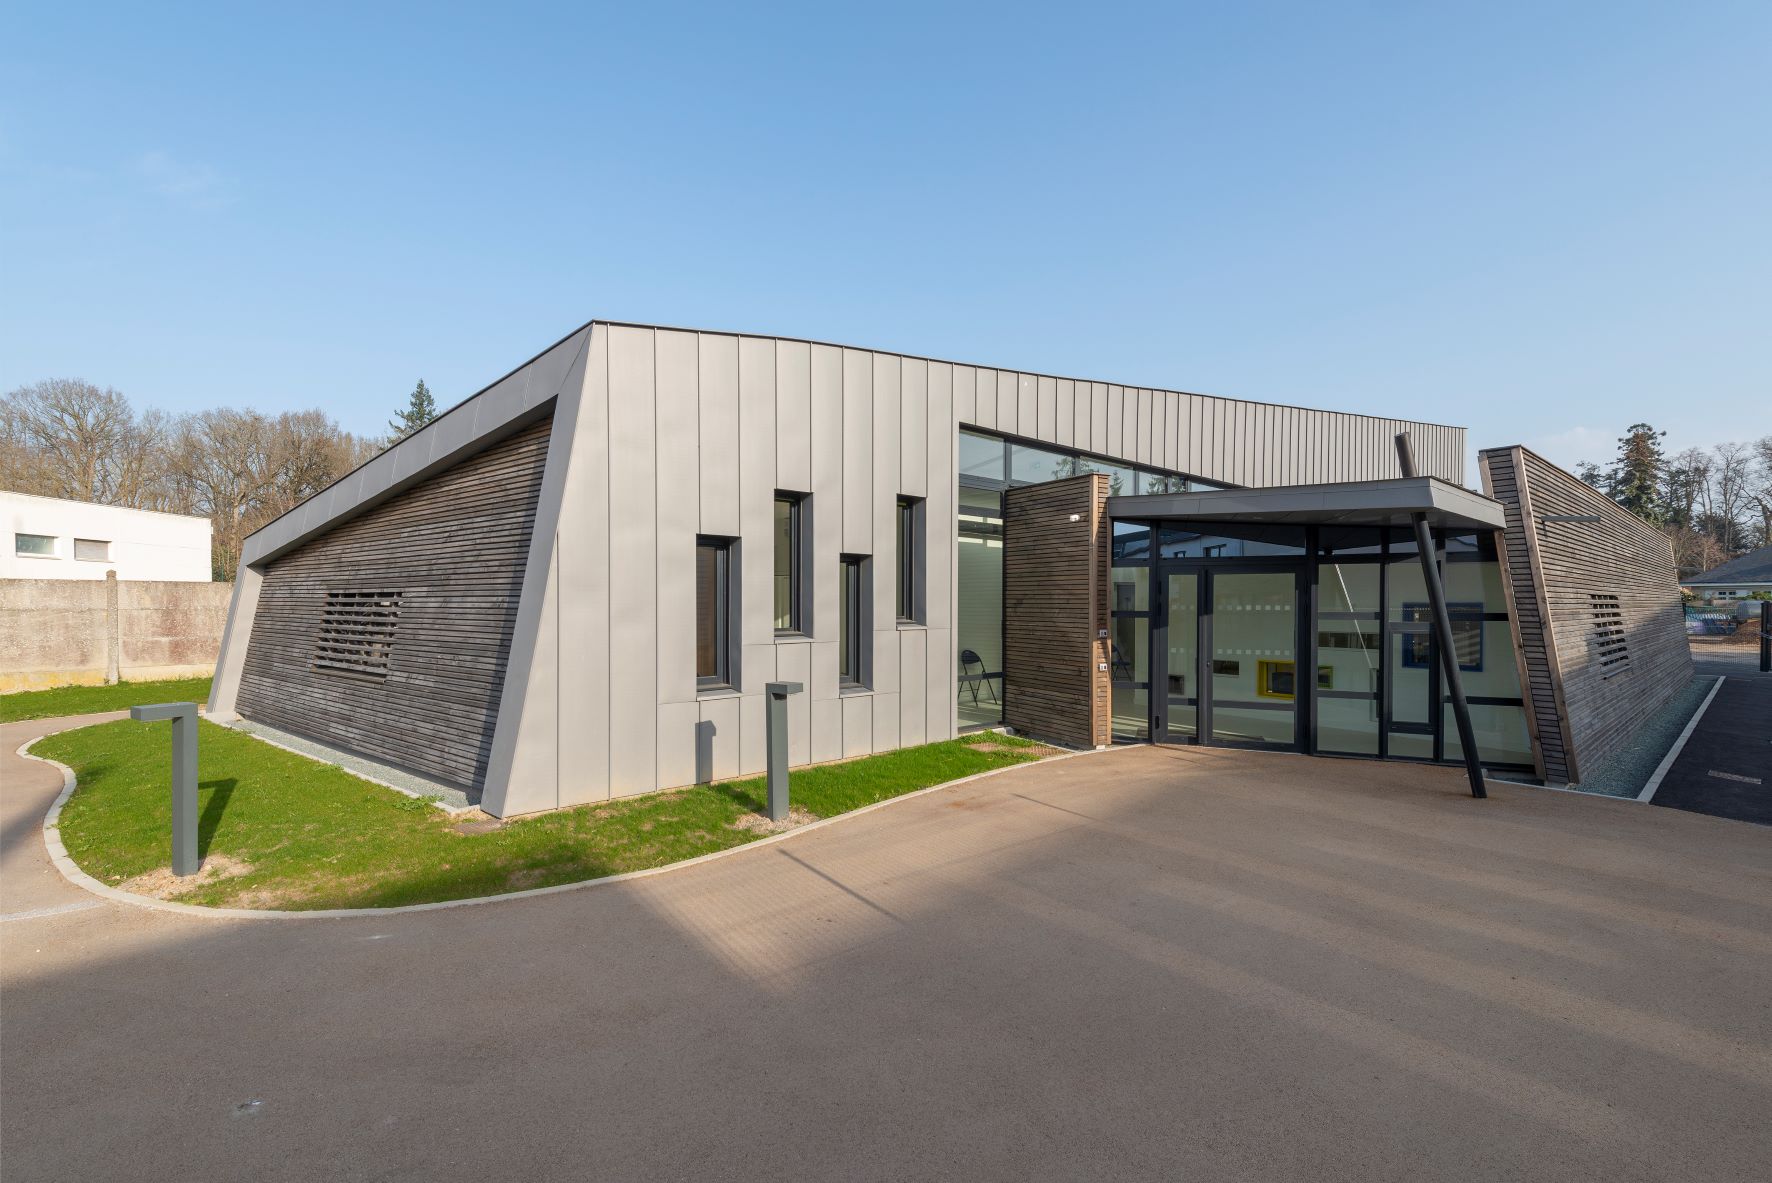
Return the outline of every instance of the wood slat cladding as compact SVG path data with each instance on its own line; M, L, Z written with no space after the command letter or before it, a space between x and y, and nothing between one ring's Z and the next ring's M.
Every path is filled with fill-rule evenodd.
M1485 492L1507 507L1503 569L1512 600L1514 630L1541 775L1550 783L1571 783L1629 740L1636 730L1690 680L1692 669L1671 545L1663 535L1583 482L1525 448L1486 449L1480 456ZM1597 522L1545 520L1571 516L1599 518Z
M1108 536L1106 514L1108 477L1098 474L1009 489L1004 496L1004 721L1015 730L1075 747L1090 748L1110 743L1110 675L1106 668Z
M490 748L550 437L551 420L533 425L267 565L241 682L237 710L247 718L472 790L481 785ZM348 654L341 650L340 634L366 638Z

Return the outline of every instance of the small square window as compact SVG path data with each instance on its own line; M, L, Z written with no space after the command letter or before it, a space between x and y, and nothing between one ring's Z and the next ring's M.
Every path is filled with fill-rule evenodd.
M54 558L56 537L25 533L15 533L15 554L19 556Z
M110 541L77 538L74 542L74 558L81 561L110 562Z

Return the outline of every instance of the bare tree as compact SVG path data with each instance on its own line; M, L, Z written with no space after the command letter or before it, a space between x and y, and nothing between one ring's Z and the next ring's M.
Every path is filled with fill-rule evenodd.
M0 399L0 483L21 492L112 504L137 505L161 486L163 474L159 467L166 417L154 413L138 421L126 398L119 392L74 379L52 379L13 390Z
M1717 444L1712 451L1715 462L1716 494L1714 508L1720 543L1725 554L1734 554L1741 534L1739 516L1749 499L1756 457L1748 444L1732 443Z
M1708 510L1707 496L1712 475L1713 463L1708 453L1699 448L1687 448L1668 461L1665 473L1665 497L1670 513L1670 521L1676 525L1689 527L1694 521L1701 506Z
M1749 494L1760 519L1758 545L1765 546L1772 545L1772 434L1761 438L1752 445L1755 463Z

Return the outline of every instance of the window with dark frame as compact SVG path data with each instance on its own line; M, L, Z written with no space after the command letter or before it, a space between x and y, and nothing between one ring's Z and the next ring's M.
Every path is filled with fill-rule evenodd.
M778 634L800 634L806 632L805 621L806 598L803 573L806 550L805 495L777 491L773 505L773 565L772 569L774 630Z
M698 690L731 686L730 660L731 612L731 540L698 536L696 547L696 674Z
M896 615L900 622L914 623L921 621L919 586L921 575L918 560L918 521L921 516L921 502L917 498L899 497L896 509L897 545Z
M864 601L866 559L861 556L844 555L840 561L839 604L839 685L845 688L865 687L866 678L864 641L865 635Z

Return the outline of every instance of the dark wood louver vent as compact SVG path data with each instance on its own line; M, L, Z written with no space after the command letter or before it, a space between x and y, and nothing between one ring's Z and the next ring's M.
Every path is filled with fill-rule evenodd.
M1612 593L1589 593L1594 651L1604 679L1629 670L1630 660L1619 596Z
M314 668L382 678L386 677L403 593L398 591L328 590L315 645Z

